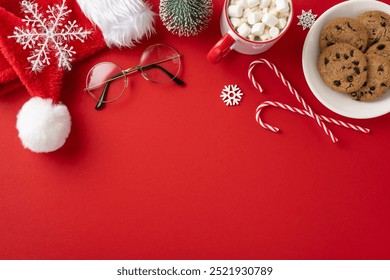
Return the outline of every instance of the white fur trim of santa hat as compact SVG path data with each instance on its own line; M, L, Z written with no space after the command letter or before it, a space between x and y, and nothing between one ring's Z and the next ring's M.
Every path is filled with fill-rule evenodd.
M71 130L71 118L68 110L66 106L62 104L54 104L51 98L44 99L40 97L33 97L23 105L17 116L17 121L16 126L21 140L24 147L34 152L41 153L53 152L63 146Z
M154 31L154 18L155 14L151 9L149 5L141 0L100 0L96 1L86 0L77 0L78 3L81 9L90 20L100 28L106 43L110 47L133 47L135 43L138 43L144 36L149 37Z

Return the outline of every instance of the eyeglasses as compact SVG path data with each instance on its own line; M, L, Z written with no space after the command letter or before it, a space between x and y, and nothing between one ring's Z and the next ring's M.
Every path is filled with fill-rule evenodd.
M99 110L103 108L105 104L118 100L122 95L128 85L127 79L127 75L140 72L146 80L159 84L163 84L172 81L181 86L185 84L182 80L177 77L181 69L181 55L173 48L164 44L156 44L149 47L142 53L139 65L128 68L124 70L113 62L101 62L92 67L89 72L86 79L86 88L83 90L88 92L90 96L98 102L95 109Z

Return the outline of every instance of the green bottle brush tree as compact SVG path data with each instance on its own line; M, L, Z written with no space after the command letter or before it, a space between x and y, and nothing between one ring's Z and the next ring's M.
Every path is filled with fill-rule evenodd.
M160 0L160 17L165 27L171 32L180 36L196 36L208 26L213 10L212 0Z

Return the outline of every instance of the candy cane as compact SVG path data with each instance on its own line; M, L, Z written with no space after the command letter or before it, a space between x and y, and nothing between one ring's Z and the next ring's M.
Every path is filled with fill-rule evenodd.
M270 125L263 122L260 117L260 114L263 108L270 106L272 106L284 109L292 112L311 117L309 113L307 111L278 102L272 101L266 101L257 107L256 112L256 119L261 125L261 126L274 132L280 131L279 130L279 128ZM338 120L332 119L334 118L327 117L323 115L319 115L319 118L323 121L341 126L365 133L369 133L369 129L365 128Z
M284 77L282 73L276 68L276 66L265 59L260 59L260 60L252 62L249 67L248 73L248 77L251 81L253 85L259 92L263 92L262 86L258 83L253 74L253 71L256 65L261 64L266 64L275 72L276 76L280 78L285 86L289 88L290 92L294 95L298 102L302 104L304 108L304 110L285 104L278 102L267 101L258 106L256 113L256 119L259 124L264 128L275 132L279 131L279 128L270 125L262 121L260 114L263 108L270 106L278 107L286 110L313 118L317 123L331 139L333 143L339 141L327 127L324 123L324 121L330 123L338 125L343 127L348 128L365 133L369 133L369 129L365 128L338 120L321 115L316 114L311 108L291 85Z

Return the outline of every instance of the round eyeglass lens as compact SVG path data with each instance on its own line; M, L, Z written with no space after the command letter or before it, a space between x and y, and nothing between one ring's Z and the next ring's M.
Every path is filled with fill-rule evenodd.
M90 95L96 100L101 102L106 103L112 102L116 100L122 95L124 91L127 86L127 80L126 76L121 68L115 64L110 62L103 62L94 66L89 72L87 76L86 83L86 88Z
M163 44L157 44L151 46L144 51L141 57L140 62L142 73L145 79L146 79L159 84L166 83L171 81L179 74L181 67L181 62L179 53L171 47Z

